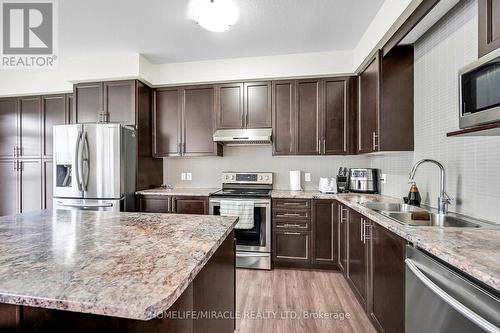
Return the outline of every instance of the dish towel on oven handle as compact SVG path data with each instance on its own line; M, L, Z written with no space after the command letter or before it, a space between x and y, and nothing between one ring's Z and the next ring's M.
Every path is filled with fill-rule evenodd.
M238 216L239 220L234 229L244 229L246 230L254 228L254 202L249 200L240 200L221 200L220 205L220 216Z

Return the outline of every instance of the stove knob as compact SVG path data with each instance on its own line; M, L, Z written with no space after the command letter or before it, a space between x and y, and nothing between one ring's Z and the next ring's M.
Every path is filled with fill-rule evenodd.
M258 180L262 180L263 178L261 174L258 178Z
M265 179L266 181L269 180L269 176L265 176Z
M235 176L233 175L231 175L231 180L234 180L235 178Z
M225 180L228 180L229 178L230 177L226 175L225 178Z

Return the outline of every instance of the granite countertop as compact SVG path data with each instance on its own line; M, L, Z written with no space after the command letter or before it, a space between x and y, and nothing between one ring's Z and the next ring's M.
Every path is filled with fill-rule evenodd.
M123 213L61 210L46 210L0 218L0 303L6 303L143 320L147 320L170 308L201 270L232 230L237 221L235 217L169 214Z
M176 188L170 189L158 187L152 189L137 191L136 194L139 195L154 195L175 196L208 196L213 193L219 190L218 188Z
M500 290L500 228L496 226L477 228L456 228L418 227L406 226L365 207L358 202L374 201L383 202L401 202L401 200L386 196L370 194L323 194L317 191L309 191L297 192L273 190L272 198L334 199L359 212L378 224L395 233L412 243L419 248L423 249L496 290Z

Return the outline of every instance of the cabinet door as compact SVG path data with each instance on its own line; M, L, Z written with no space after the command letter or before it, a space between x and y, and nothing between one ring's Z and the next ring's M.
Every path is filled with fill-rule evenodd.
M372 249L372 284L373 288L372 293L373 297L371 315L386 333L396 332L404 332L405 324L405 250L406 243L405 240L384 228L374 223L372 229L371 243Z
M338 205L332 200L313 200L313 217L312 262L318 264L325 264L333 267L337 267L338 243L337 245L338 237Z
M23 213L41 209L42 207L42 166L40 160L35 160L31 161L20 161L20 211Z
M359 76L359 99L358 122L358 153L370 153L378 150L378 115L380 103L379 97L380 79L380 71L379 58L377 55Z
M53 206L53 162L51 161L42 161L42 188L43 192L42 201L42 209L51 209Z
M53 95L51 96L42 96L42 155L45 157L52 157L53 153L53 126L69 123L69 114L67 111L67 107L68 103L66 95Z
M268 128L272 126L271 121L271 82L249 82L244 84L244 110L247 128Z
M217 93L217 104L216 108L217 116L217 128L223 129L240 128L244 128L243 96L243 83L234 83L230 84L216 85Z
M0 216L12 215L18 213L18 199L19 195L18 182L19 174L17 170L18 162L15 160L0 160L0 182L1 186L0 197Z
M136 80L126 80L124 81L118 81L104 82L104 110L107 114L107 121L115 123L121 123L129 125L135 125L136 121L135 117L136 113Z
M480 57L500 47L500 1L496 0L478 0L478 21L479 25L478 30L479 34L478 38L479 44L479 57Z
M213 142L213 135L215 127L215 90L213 86L198 86L196 87L187 87L183 89L183 127L182 154L188 156L201 156L220 155L221 151L219 146Z
M95 83L83 83L74 85L74 107L76 115L75 119L75 123L92 123L100 120L99 114L103 112L104 108L103 101L103 82L97 82Z
M273 117L272 121L273 135L273 155L288 155L295 154L295 145L294 141L295 137L295 86L294 81L277 81L273 82L272 107Z
M321 86L322 82L319 80L301 80L297 82L297 97L296 118L297 154L315 155L320 154L320 114Z
M177 156L181 156L181 93L179 88L173 88L169 89L163 89L154 91L153 132L153 155L156 157Z
M338 203L338 218L339 222L338 227L338 265L340 269L345 275L347 272L347 252L348 248L347 246L348 238L347 240L348 234L349 214L349 210L344 206Z
M171 213L171 198L167 196L152 196L146 195L148 196L138 196L138 206L140 212L157 213Z
M355 292L363 306L366 307L367 291L367 267L368 261L366 247L362 237L362 232L364 217L354 210L350 210L349 225L348 267L348 274L347 276Z
M0 99L0 158L15 158L17 154L17 148L19 144L18 139L18 125L19 127L17 100L14 98L7 98L3 99Z
M323 154L346 154L348 151L348 97L348 83L347 79L340 78L342 79L329 79L325 80L324 92L324 101L323 130L323 145L322 150Z
M191 214L204 215L208 214L208 197L201 197L177 196L172 198L172 212L179 214Z
M277 262L286 262L291 263L306 264L310 263L310 233L308 232L275 230L273 233L273 260Z
M41 157L42 140L41 129L42 131L41 120L42 120L41 113L41 97L27 97L19 99L19 109L20 131L20 149L19 156L32 158Z

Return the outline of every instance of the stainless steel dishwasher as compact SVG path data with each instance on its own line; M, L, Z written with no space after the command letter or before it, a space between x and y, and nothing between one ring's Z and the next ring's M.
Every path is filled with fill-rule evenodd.
M480 332L500 332L500 297L493 291L487 291L477 284L447 267L424 252L408 246L406 264L406 333L419 333L424 332L428 333L441 332L467 333Z

